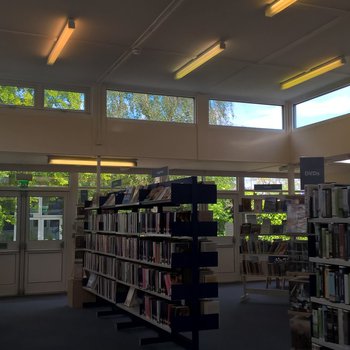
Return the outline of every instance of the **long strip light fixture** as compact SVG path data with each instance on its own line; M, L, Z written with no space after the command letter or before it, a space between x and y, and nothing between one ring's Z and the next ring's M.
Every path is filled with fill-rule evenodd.
M75 28L75 23L73 19L68 19L60 35L54 45L48 57L47 62L48 65L53 65L64 48L72 34Z
M62 157L48 156L48 164L59 165L64 165L87 166L98 166L98 160L93 158L75 157ZM105 167L133 167L137 165L137 163L135 160L113 159L103 159L103 157L100 161L100 166Z
M284 90L292 87L323 74L330 71L342 66L346 63L345 59L342 57L338 57L333 59L312 68L295 76L280 83L281 90Z
M285 9L297 1L298 0L277 0L270 4L266 7L265 14L267 17L271 17L277 14Z
M176 72L174 78L177 80L182 78L197 68L205 63L209 60L223 51L226 47L225 42L221 41L219 41L200 54L195 58L187 63Z

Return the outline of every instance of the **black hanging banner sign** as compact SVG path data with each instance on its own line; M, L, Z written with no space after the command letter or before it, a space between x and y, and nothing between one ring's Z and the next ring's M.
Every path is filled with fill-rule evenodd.
M324 171L324 157L300 157L300 173L301 185L301 189L304 189L304 186L308 184L320 184L325 182Z

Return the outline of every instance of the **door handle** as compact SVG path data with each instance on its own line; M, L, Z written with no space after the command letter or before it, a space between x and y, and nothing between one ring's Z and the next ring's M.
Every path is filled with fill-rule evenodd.
M61 241L60 244L61 249L64 249L64 241Z

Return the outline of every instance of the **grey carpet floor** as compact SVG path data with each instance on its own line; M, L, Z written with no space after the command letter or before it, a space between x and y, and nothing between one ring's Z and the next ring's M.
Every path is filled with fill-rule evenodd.
M65 295L51 295L49 296L36 296L9 298L0 298L0 350L7 350L81 350L103 349L105 350L140 349L139 342L140 337L155 336L154 332L146 328L139 328L120 330L116 330L115 324L116 320L120 320L123 316L96 318L96 308L72 309L67 304L67 299ZM285 350L290 349L291 345L288 315L288 301L286 297L251 295L247 302L241 303L242 286L238 284L224 284L219 287L220 313L220 330L200 331L200 350L252 350L256 349L267 350ZM147 350L178 350L183 348L170 342L165 343L148 345L141 348Z

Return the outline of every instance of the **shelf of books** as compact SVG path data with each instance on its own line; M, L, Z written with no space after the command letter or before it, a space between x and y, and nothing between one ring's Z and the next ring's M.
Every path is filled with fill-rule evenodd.
M312 343L314 349L350 349L350 266L349 262L350 254L350 219L349 215L350 193L350 185L330 184L308 185L305 189L309 226L310 231L314 234L310 239L309 250L310 260L315 266L315 275L310 279L311 286L310 290L312 307Z
M158 330L159 336L157 343L162 339L189 344L192 349L199 349L199 331L219 328L218 286L216 277L210 268L217 266L218 259L216 248L206 237L216 236L217 226L209 212L202 212L197 209L199 204L216 202L216 185L198 183L196 176L143 187L129 188L125 190L111 193L107 197L100 199L99 206L87 207L85 213L85 250L84 257L85 289L113 304L119 310L129 315L133 322L142 322ZM191 337L185 336L182 332L191 332ZM144 345L152 340L142 340ZM124 328L124 324L119 327Z
M242 300L246 299L250 294L261 294L288 295L289 291L288 284L289 279L301 274L306 273L310 270L310 264L308 260L308 249L304 198L300 196L249 196L241 198L240 211L241 215L240 238L240 257L243 291ZM265 285L252 288L249 282L265 280Z

